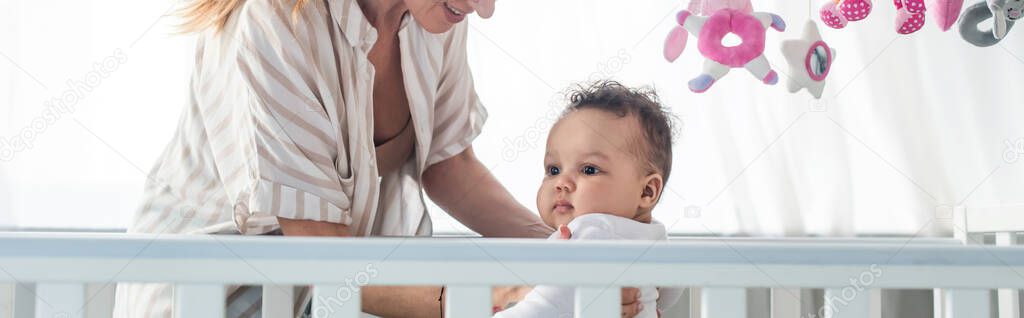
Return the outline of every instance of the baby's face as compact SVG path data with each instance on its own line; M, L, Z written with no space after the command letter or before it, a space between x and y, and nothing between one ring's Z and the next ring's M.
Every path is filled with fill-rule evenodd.
M636 142L643 142L641 128L635 117L629 116L620 118L614 114L594 109L583 109L568 114L553 127L548 137L544 162L545 176L537 195L538 210L544 222L553 227L567 224L577 216L590 213L605 213L633 219L642 203L642 196L647 179L641 162L631 150L636 149Z

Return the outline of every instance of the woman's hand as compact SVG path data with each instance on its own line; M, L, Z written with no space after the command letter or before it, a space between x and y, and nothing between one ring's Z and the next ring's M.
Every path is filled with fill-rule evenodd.
M643 310L642 303L639 301L640 293L638 288L629 287L625 287L621 289L622 317L630 318L634 317Z
M643 310L642 303L639 301L640 293L638 288L628 287L624 287L621 291L622 317L629 318L635 317L640 312ZM572 236L570 229L565 225L558 226L559 238L569 240Z

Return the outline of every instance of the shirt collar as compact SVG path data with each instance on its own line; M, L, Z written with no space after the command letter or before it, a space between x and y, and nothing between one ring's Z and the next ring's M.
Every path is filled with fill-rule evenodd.
M369 22L362 12L357 0L328 0L332 15L344 35L351 46L356 47L361 47L367 52L376 41L378 36L377 31ZM402 18L399 31L403 31L411 20L411 15L407 13Z

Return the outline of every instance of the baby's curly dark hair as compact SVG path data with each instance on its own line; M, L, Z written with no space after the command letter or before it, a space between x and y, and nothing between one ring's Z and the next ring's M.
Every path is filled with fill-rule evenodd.
M592 83L578 86L569 92L569 104L562 116L574 111L585 109L595 109L605 111L623 117L634 115L643 129L643 138L645 142L634 143L638 147L631 147L634 154L648 165L649 173L661 173L666 184L670 174L672 165L672 150L674 115L660 103L657 93L654 89L645 87L641 88L630 88L611 80L602 80Z

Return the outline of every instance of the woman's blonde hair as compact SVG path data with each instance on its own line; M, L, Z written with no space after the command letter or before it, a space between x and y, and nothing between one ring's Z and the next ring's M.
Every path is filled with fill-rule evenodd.
M185 21L180 26L180 30L185 33L200 32L212 27L219 31L224 27L231 14L247 0L192 0L178 10L177 15ZM295 2L292 12L293 18L297 15L298 11L308 0L291 0ZM283 0L285 2L290 0Z

